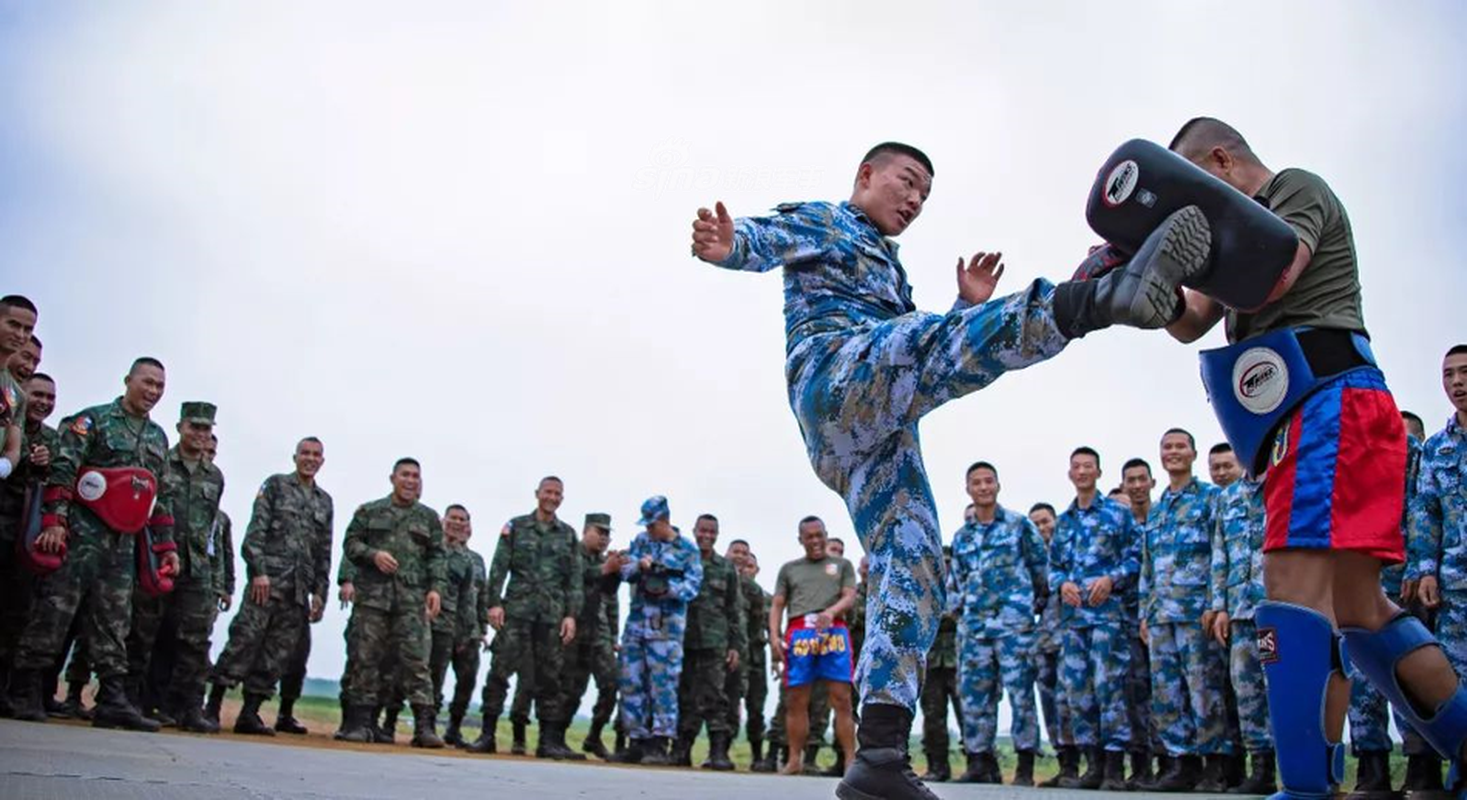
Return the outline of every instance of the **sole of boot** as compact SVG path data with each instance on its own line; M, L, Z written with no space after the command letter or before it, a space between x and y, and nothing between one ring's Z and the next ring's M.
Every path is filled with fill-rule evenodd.
M157 723L146 720L141 724L128 720L115 720L102 717L95 717L91 726L96 728L120 730L127 730L141 732L157 732L160 728Z
M1200 273L1208 265L1211 243L1210 226L1204 214L1193 205L1173 213L1152 235L1155 239L1145 243L1131 264L1144 265L1139 278L1141 285L1131 299L1128 315L1131 323L1144 328L1159 328L1169 323L1176 303L1176 289L1185 281Z

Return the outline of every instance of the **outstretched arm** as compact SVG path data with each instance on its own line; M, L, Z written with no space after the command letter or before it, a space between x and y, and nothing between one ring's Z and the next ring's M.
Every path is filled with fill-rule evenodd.
M818 203L780 207L779 213L769 217L731 217L722 202L717 202L713 211L701 207L693 224L692 253L700 259L727 269L762 272L820 258L827 252L831 238L830 206Z

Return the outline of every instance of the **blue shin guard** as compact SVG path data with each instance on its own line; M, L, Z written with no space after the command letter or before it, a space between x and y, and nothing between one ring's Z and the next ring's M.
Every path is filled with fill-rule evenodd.
M1394 707L1443 757L1451 761L1451 777L1454 781L1461 777L1460 753L1467 736L1467 688L1459 682L1457 691L1428 718L1423 718L1407 697L1397 679L1396 666L1405 656L1423 647L1438 646L1438 642L1417 618L1402 612L1378 631L1373 632L1358 628L1343 628L1347 656Z
M1259 660L1265 668L1270 719L1275 736L1278 771L1284 790L1272 797L1276 800L1331 797L1335 786L1343 780L1344 748L1340 742L1329 742L1325 730L1326 691L1332 674L1343 672L1337 638L1330 620L1310 608L1268 600L1257 607L1255 614Z

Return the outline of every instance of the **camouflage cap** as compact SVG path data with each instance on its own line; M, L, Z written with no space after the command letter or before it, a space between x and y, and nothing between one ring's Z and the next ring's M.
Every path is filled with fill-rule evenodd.
M214 425L217 408L213 403L199 401L189 401L181 404L180 421L203 425Z
M641 506L641 518L637 525L646 526L653 524L656 520L670 518L670 513L667 498L659 495L647 499Z
M611 523L611 518L607 513L586 513L584 527L588 527L595 526L609 532L612 530Z

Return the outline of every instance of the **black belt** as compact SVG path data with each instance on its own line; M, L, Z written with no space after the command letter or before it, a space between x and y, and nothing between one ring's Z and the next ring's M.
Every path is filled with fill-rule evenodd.
M1326 328L1310 328L1298 331L1297 337L1304 355L1316 377L1322 378L1341 373L1354 368L1371 365L1352 340L1355 331Z

